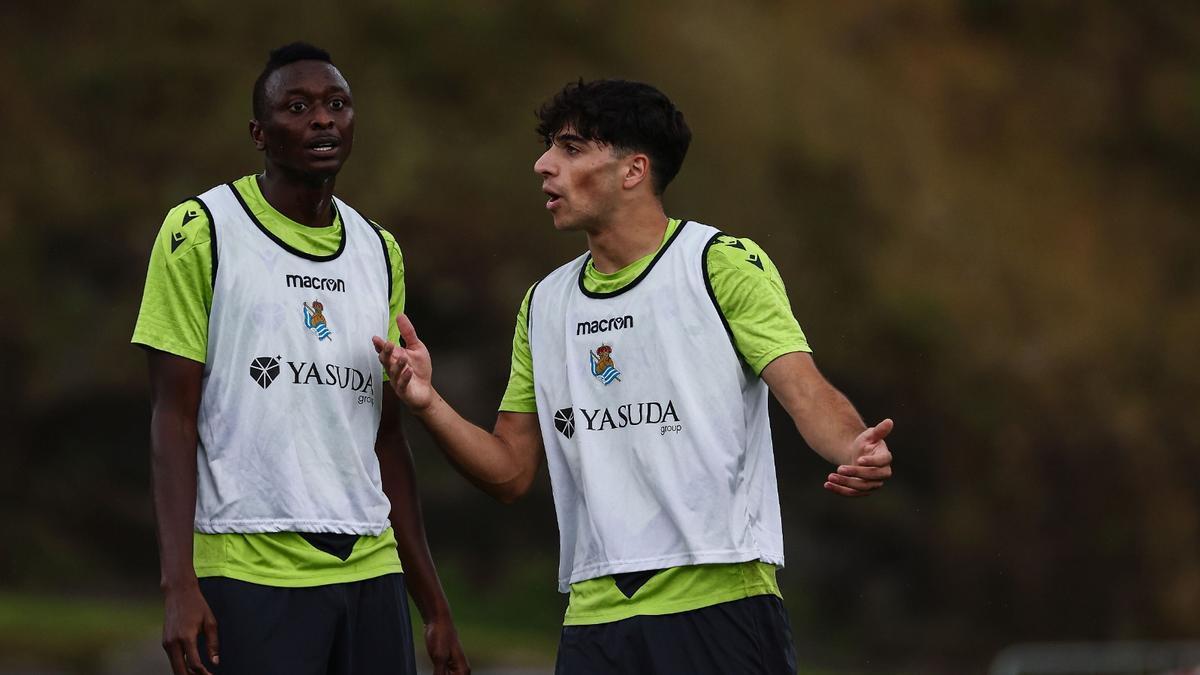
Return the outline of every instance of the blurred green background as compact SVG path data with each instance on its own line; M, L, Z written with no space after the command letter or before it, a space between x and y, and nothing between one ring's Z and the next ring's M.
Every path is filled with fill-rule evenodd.
M394 232L406 254L411 316L434 353L440 390L468 417L489 427L506 381L514 315L528 285L582 250L583 237L554 233L531 165L541 151L532 111L569 79L624 76L657 84L683 109L696 137L684 169L665 196L668 212L758 240L776 262L821 367L871 422L891 415L897 475L885 491L867 500L841 500L820 489L826 469L775 408L775 434L788 563L780 575L804 672L978 673L1003 646L1022 641L1192 638L1200 634L1200 276L1200 7L1193 2L934 0L860 2L561 2L149 3L6 3L0 10L2 105L8 159L0 162L0 295L5 403L0 412L0 673L133 673L129 654L145 653L158 668L158 572L148 485L148 390L144 356L130 341L151 243L169 206L262 166L247 136L251 85L271 47L300 38L329 48L356 94L357 143L337 193ZM524 502L502 508L456 476L416 424L410 423L432 548L476 667L550 663L565 600L554 591L556 528L545 472Z

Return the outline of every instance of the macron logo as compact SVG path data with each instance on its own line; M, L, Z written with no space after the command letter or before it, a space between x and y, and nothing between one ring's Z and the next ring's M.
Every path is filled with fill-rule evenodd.
M585 321L577 323L577 335L585 335L629 328L634 327L634 317L630 315L621 316L589 321Z
M306 275L289 274L285 275L286 286L290 288L297 288L312 289L336 292L345 292L345 285L343 280L339 278L324 278Z

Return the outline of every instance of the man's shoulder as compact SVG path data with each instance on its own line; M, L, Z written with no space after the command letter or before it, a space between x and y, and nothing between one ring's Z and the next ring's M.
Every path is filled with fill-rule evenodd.
M706 253L707 263L711 273L714 269L737 270L748 272L765 272L771 266L771 262L762 247L749 237L741 237L723 232L718 232Z
M398 240L392 232L375 220L368 218L364 218L380 236L389 249L399 250Z
M257 185L254 182L255 174L249 174L235 179L211 185L196 193L191 199L204 203L204 200L224 191L232 189L233 194L245 203L253 199Z
M159 232L157 245L162 248L168 262L173 262L198 246L209 244L211 237L210 216L198 198L192 197L184 200L168 210Z

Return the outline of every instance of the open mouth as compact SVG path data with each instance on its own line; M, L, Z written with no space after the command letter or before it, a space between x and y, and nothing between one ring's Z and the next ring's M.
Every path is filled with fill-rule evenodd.
M322 137L309 142L305 147L312 152L320 154L333 154L340 144L339 139L331 137Z
M552 209L561 204L563 196L551 190L543 188L543 191L549 198L546 204L546 209Z

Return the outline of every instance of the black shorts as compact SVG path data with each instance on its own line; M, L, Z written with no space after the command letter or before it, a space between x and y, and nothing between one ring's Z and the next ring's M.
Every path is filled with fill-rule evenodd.
M781 600L776 595L759 595L690 611L658 616L642 616L601 624L563 627L556 666L557 675L765 675L794 674L797 668L789 621Z
M220 665L204 664L215 675L416 675L412 634L403 574L390 574L357 582L298 588L271 587L222 577L200 578L200 588L218 623ZM201 644L199 654L206 655L205 646Z

